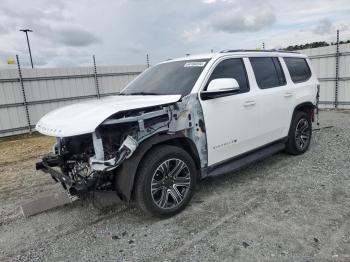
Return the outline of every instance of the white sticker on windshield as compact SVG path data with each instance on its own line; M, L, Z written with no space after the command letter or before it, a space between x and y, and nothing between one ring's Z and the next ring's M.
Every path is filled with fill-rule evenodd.
M184 67L204 67L206 63L207 62L189 62L185 63Z

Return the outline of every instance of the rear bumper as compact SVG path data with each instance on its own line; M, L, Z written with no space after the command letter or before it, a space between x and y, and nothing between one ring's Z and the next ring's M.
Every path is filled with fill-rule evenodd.
M80 195L87 192L90 188L89 185L84 182L80 182L78 183L74 181L67 175L53 168L55 167L59 167L62 162L62 161L59 156L55 155L48 155L43 158L42 161L36 163L36 170L40 170L50 175L57 182L61 183L64 189L68 190L70 194L75 195Z

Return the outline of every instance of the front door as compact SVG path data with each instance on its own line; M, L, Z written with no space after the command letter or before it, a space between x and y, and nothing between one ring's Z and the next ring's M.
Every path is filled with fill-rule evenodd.
M211 80L221 78L232 78L236 79L239 85L239 91L229 96L222 97L206 100L202 100L201 104L204 115L207 136L208 154L208 166L212 165L239 155L255 148L259 142L256 138L259 131L259 112L256 103L256 98L253 91L250 88L245 66L245 61L241 58L231 58L220 61L214 69L207 83L207 86Z

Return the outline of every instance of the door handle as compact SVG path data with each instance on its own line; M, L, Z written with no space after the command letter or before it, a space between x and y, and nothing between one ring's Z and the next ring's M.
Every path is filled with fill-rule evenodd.
M289 97L293 96L293 94L289 92L286 92L284 95L284 97Z
M257 103L254 101L245 101L244 104L245 107L252 106L253 106Z

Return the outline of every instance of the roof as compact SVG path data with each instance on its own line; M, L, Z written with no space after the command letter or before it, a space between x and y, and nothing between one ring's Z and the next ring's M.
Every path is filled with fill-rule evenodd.
M249 53L253 52L264 53L272 53L270 52L277 53L287 53L300 54L299 52L283 50L278 49L264 50L257 50L247 49L249 50L241 49L230 49L226 50L223 50L219 53L237 53L235 52L244 53Z
M280 50L256 50L232 49L228 49L220 52L212 53L189 55L182 57L172 59L168 59L168 60L163 62L178 61L194 60L201 59L210 59L214 57L218 58L229 54L233 54L239 56L245 56L249 55L260 56L285 56L302 57L306 57L306 55L297 52Z

